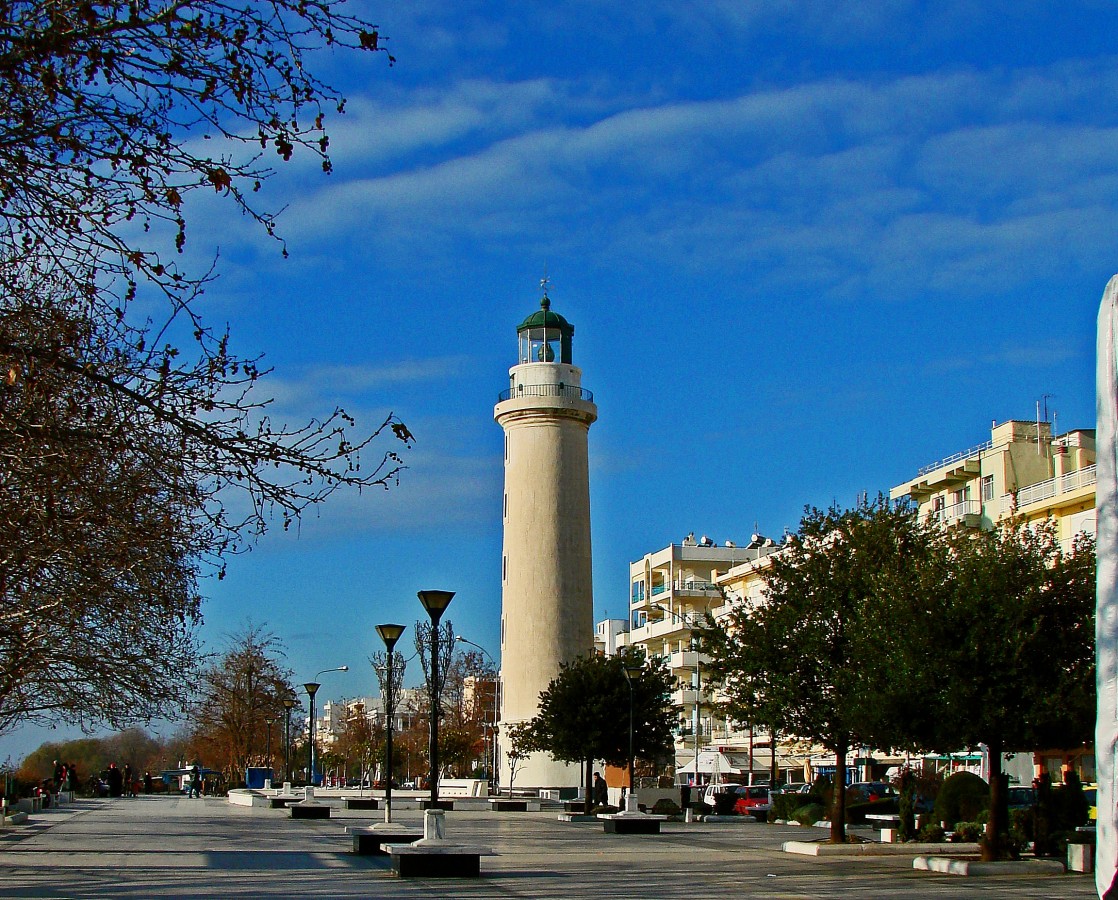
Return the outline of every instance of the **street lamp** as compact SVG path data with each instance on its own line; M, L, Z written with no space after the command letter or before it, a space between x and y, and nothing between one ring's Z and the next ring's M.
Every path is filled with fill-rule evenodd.
M267 768L272 769L271 745L271 741L273 726L275 721L274 716L270 715L265 718L266 730L266 754Z
M633 681L640 676L643 667L632 663L626 663L623 669L629 689L629 743L628 766L628 794L633 795L634 759L634 688Z
M385 798L385 823L391 823L392 782L393 774L393 734L395 701L394 694L394 682L395 678L394 665L394 647L407 626L395 624L382 624L375 627L386 648L386 675L384 689L385 696L384 700L386 723L386 754L385 771L386 775Z
M285 750L285 765L284 770L285 776L285 780L291 781L290 749L290 718L292 709L297 705L297 700L292 696L287 694L282 701L285 711L285 728L284 732Z
M438 800L438 727L441 687L439 672L439 623L442 615L450 604L455 592L432 590L418 591L418 597L431 619L430 651L431 655L429 693L431 711L429 756L430 760L430 806L436 809Z
M309 710L310 716L308 758L309 763L308 778L308 783L314 786L316 726L315 696L320 686L317 680L303 684L309 696ZM316 679L323 674L337 671L348 672L348 665L341 666L319 671L316 675Z
M464 643L476 648L486 655L494 666L494 699L492 733L491 773L495 784L497 780L498 759L497 730L499 699L499 679L497 673L499 669L493 656L482 646L457 634L456 641Z

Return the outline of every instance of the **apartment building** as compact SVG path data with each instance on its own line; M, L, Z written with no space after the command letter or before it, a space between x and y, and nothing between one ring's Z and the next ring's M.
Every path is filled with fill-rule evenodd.
M1053 436L1050 422L1012 420L992 424L990 440L919 468L916 477L892 488L889 495L895 499L908 496L917 504L920 513L948 524L962 524L968 527L989 528L1002 519L1016 513L1033 522L1050 517L1056 522L1061 542L1068 548L1077 533L1095 534L1095 430L1080 429Z
M680 544L673 543L630 564L630 599L628 639L603 624L599 626L601 638L612 631L618 644L640 646L648 658L663 658L677 686L672 698L680 716L676 732L676 764L677 780L700 784L725 775L742 775L743 759L754 760L748 735L732 735L724 718L717 715L703 681L703 667L709 660L694 649L693 630L708 614L717 616L726 603L719 581L725 572L744 565L753 565L779 548L775 541L755 534L747 545L739 546L730 540L720 545L707 536L696 539L692 532Z

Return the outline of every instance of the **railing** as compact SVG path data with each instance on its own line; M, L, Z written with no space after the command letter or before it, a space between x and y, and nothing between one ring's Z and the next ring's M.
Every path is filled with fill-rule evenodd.
M561 397L589 402L593 402L593 393L583 388L558 383L558 384L518 385L516 390L509 389L502 391L499 395L499 402L526 396L535 397Z
M938 510L933 510L932 517L934 520L948 523L954 522L969 514L979 514L981 511L980 505L977 501L971 500L964 500L952 504Z
M925 474L977 455L993 448L993 442L990 440L967 450L961 451L946 458L918 468L918 476L922 476Z
M1097 483L1096 465L1090 465L1063 475L1019 489L1016 496L1016 504L1018 508L1058 496ZM1004 494L1001 502L1003 515L1012 510L1014 502L1013 494Z

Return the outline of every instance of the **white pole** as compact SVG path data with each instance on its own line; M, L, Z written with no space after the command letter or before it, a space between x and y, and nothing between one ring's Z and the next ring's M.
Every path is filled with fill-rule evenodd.
M1096 612L1097 712L1095 747L1098 788L1097 809L1096 886L1100 897L1111 888L1118 868L1118 776L1115 765L1115 755L1118 750L1118 458L1118 434L1118 275L1109 281L1103 296L1098 318L1097 371L1097 608Z

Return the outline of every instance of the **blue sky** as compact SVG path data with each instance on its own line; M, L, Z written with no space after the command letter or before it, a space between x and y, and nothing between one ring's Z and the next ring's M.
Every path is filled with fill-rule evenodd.
M388 34L396 67L379 58L326 58L327 76L349 94L348 114L332 123L333 175L322 176L311 159L284 165L263 191L292 255L212 198L198 202L188 240L198 259L220 250L219 277L203 301L211 323L229 324L240 353L266 352L277 409L294 419L342 404L369 426L392 409L418 438L398 489L335 499L290 535L277 531L230 565L225 582L207 581L203 636L213 647L251 618L280 636L298 681L345 662L350 673L326 676L322 697L374 692L368 655L379 648L374 624L420 618L417 589L456 589L449 615L459 633L499 652L501 439L491 411L516 354L515 326L538 305L540 277L550 276L553 307L576 325L574 355L601 415L590 434L596 618L625 616L628 562L694 531L724 541L794 529L805 505L845 504L908 479L918 466L988 439L991 419L1030 418L1044 395L1060 429L1094 426L1094 320L1104 286L1118 266L1118 60L1111 47L1118 11L1111 2L954 2L762 0L647 3L422 1L384 6L354 2ZM45 737L37 731L0 738L0 757L29 750Z

